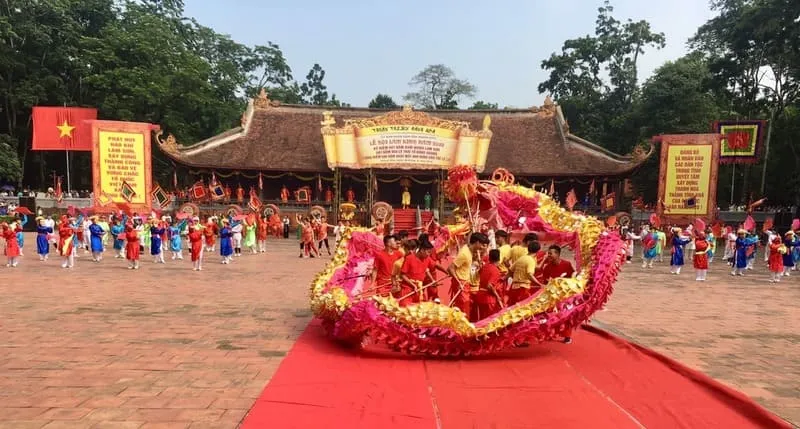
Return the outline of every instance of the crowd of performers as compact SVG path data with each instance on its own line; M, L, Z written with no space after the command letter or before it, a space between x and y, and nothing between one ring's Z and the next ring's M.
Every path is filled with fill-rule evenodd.
M723 261L731 267L730 276L743 276L746 271L755 269L759 247L763 249L763 262L771 273L769 281L775 283L797 270L800 263L800 234L792 230L787 231L782 235L770 229L766 230L761 237L752 230L741 228L735 231L728 227L716 236L710 227L702 231L690 224L687 228L674 227L668 228L666 232L657 227L645 225L638 234L628 228L619 228L619 232L628 245L627 262L632 262L635 251L635 242L641 242L643 268L652 268L654 261L662 262L665 253L669 251L670 273L676 275L680 274L688 255L695 270L695 281L706 281L709 264L712 263L717 252L717 242L724 243Z
M127 259L129 269L139 269L142 256L149 253L154 263L165 264L165 256L168 252L173 260L184 260L184 249L188 250L195 271L201 271L205 252L215 252L218 246L222 264L230 264L234 258L248 251L253 254L266 252L268 235L288 237L289 225L288 218L259 216L255 214L234 216L209 216L202 222L199 217L179 219L168 216L156 216L142 217L135 213L130 216L121 214L89 216L63 216L57 221L49 217L36 217L36 252L41 262L49 260L51 251L61 258L61 267L72 268L81 248L96 263L102 261L106 251L113 251L115 258ZM24 216L14 221L0 224L0 236L4 241L8 267L17 267L23 254L24 240L22 229L28 218Z
M471 234L467 242L461 246L453 259L446 266L444 261L449 260L447 249L436 251L427 234L420 234L418 238L409 238L406 232L383 236L384 249L375 256L371 273L371 286L366 286L366 293L382 296L393 295L403 306L424 301L439 303L446 299L448 305L459 308L473 322L481 320L507 307L515 304L533 295L552 278L573 276L574 268L570 262L561 258L561 247L553 244L544 250L535 233L527 233L522 240L511 243L508 232L500 230ZM439 286L449 280L450 287L446 294L440 294ZM572 342L568 334L563 342Z

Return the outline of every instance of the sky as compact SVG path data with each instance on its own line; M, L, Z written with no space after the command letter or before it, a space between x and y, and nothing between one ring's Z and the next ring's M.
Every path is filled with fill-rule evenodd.
M308 0L186 0L186 14L197 19L200 23L250 46L272 42L279 45L288 61L296 80L302 81L314 63L319 63L326 72L325 85L337 98L354 106L366 106L377 93L390 94L399 104L410 89L408 83L415 74L430 64L445 64L459 77L472 83L479 89L475 99L498 103L500 107L524 108L541 105L545 95L537 91L537 85L548 77L540 62L559 50L565 40L593 33L598 9L603 0L501 0L487 1L465 0L348 0L330 1ZM639 58L640 79L645 79L664 62L678 58L687 52L686 42L700 26L713 16L707 0L612 0L615 18L621 21L646 19L654 31L665 33L667 45L662 51L651 49ZM475 100L462 100L461 107L467 107Z

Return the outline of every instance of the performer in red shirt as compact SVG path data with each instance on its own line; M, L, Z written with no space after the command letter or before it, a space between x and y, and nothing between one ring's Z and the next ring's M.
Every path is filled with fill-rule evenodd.
M403 257L402 253L398 251L398 247L396 239L393 235L388 235L383 237L384 249L376 254L374 258L372 276L372 288L377 296L389 296L393 285L392 279L393 267L396 261Z
M5 239L6 245L5 251L7 258L7 267L16 267L18 264L18 258L20 255L20 248L17 239L17 232L22 231L22 227L13 221L11 225L4 223L0 224L0 235Z
M704 232L702 231L697 231L694 242L695 246L695 251L693 259L693 265L696 271L696 281L705 281L708 268L708 256L707 252L709 245Z
M58 227L59 241L58 245L59 252L63 259L62 268L72 268L74 265L74 236L75 232L70 223L75 219L69 219L66 215L62 217Z
M216 222L216 217L212 216L207 219L206 225L203 230L203 232L205 239L206 251L214 252L215 250L216 237L219 232L219 228Z
M769 244L770 254L769 252L768 263L769 269L772 275L770 281L771 282L780 282L782 276L784 271L783 264L783 256L790 251L784 244L780 236L776 235Z
M548 249L541 271L544 280L543 284L546 284L551 278L566 277L573 277L574 269L570 262L561 258L561 247L557 245L551 245Z
M269 221L265 215L256 219L257 224L256 235L257 243L259 252L263 253L266 252L266 243L268 236Z
M570 262L561 258L561 247L557 245L551 245L548 249L547 257L545 261L545 265L542 268L544 283L545 284L550 280L554 278L567 277L572 277L574 273L574 268ZM564 335L563 342L567 344L571 343L572 329L568 329Z
M471 308L470 321L475 322L485 318L499 311L504 305L502 294L504 280L499 267L501 257L499 249L491 249L488 254L488 263L483 265L479 273L479 289L472 297L473 306Z
M193 268L196 272L202 270L203 240L203 233L202 226L199 222L199 218L194 218L189 228L188 238L189 238L191 254L191 259L193 263Z
M130 262L129 269L139 269L139 262L140 252L138 231L135 230L130 222L126 227L125 237L126 243L126 257Z
M417 241L412 239L407 242L408 249L417 249L416 252L410 252L405 258L400 272L401 284L398 291L396 287L394 296L400 300L400 305L403 306L413 303L419 303L424 294L424 286L435 281L431 273L435 268L433 260L429 258L433 246L427 241L420 245Z

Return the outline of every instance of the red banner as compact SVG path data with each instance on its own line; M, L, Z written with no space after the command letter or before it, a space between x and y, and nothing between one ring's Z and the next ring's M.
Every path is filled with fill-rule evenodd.
M32 150L51 150L92 151L93 141L91 135L91 126L83 121L97 120L97 109L93 108L65 107L49 107L35 106L33 110L33 129Z

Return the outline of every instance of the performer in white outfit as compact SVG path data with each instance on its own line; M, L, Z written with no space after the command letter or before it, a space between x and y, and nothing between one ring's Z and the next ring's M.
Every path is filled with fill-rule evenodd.
M243 227L242 222L237 222L231 229L233 234L232 237L232 245L234 249L234 255L240 258L241 254L242 238Z

